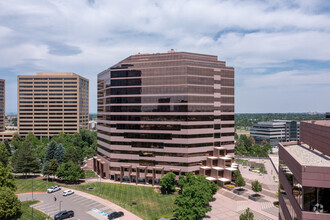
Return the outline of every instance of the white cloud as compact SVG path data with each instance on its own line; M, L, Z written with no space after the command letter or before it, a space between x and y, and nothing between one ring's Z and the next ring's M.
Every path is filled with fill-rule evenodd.
M293 60L307 60L330 61L330 14L322 9L329 7L328 0L269 0L265 1L255 0L207 0L203 1L191 0L126 0L118 1L100 0L90 1L74 0L70 1L60 0L29 0L0 1L0 55L1 59L0 68L13 70L19 74L26 74L38 71L73 71L90 79L91 83L91 111L95 113L96 87L92 80L96 81L96 74L132 54L140 52L165 52L169 49L173 48L180 51L198 52L218 55L220 60L226 60L229 65L234 67L238 70L236 79L239 86L235 89L257 95L257 88L249 86L258 83L249 79L250 70L255 69L252 73L260 73L254 77L263 83L269 80L277 81L277 77L284 77L292 83L307 84L312 80L307 77L301 77L293 65L289 71L270 75L261 75L275 67L280 67ZM318 75L324 77L325 73L316 71L309 76ZM238 105L237 110L242 112L246 106ZM252 101L251 95L244 98ZM265 97L271 93L263 93ZM316 95L316 91L311 92Z

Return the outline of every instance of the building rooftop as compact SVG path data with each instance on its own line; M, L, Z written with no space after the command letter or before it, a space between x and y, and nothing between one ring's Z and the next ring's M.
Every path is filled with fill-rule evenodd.
M325 155L320 152L316 150L310 150L308 145L306 144L297 145L299 144L294 144L292 145L288 145L284 146L284 150L285 149L302 165L309 166L313 166L330 167L330 157L326 155Z
M315 124L318 125L330 127L330 120L315 120L313 121L302 121L305 123Z

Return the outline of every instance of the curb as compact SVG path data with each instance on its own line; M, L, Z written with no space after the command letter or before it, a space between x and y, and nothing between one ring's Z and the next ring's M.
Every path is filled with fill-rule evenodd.
M32 194L32 192L24 192L26 193L16 193L16 195L27 194ZM33 192L34 193L47 193L45 192Z

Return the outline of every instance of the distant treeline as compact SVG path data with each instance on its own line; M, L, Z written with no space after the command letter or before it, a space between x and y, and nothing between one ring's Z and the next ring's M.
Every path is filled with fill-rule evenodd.
M256 123L259 122L277 120L293 120L297 121L312 120L324 120L325 118L325 114L319 114L299 113L248 113L241 113L239 114L235 114L235 127L238 129L248 129Z

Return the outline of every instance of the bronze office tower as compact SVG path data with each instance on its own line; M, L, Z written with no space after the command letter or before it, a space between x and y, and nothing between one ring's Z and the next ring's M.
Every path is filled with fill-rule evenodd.
M1 79L0 80L0 132L6 131L5 130L5 80Z
M38 137L47 137L55 135L61 132L72 134L79 131L81 127L88 129L89 113L89 93L89 81L86 79L74 73L36 73L36 75L26 75L18 76L18 125L19 133L24 136L28 134L28 132L32 132Z
M226 165L231 165L234 148L234 69L226 66L224 61L218 61L216 56L182 52L176 52L172 50L167 53L147 54L138 54L129 57L108 69L98 74L98 157L94 159L94 169L105 178L109 178L122 181L157 183L163 174L171 170L178 174L188 172L200 173L200 166L207 166L206 161L208 157L212 158L215 147L221 148L223 156L227 155L230 161Z

